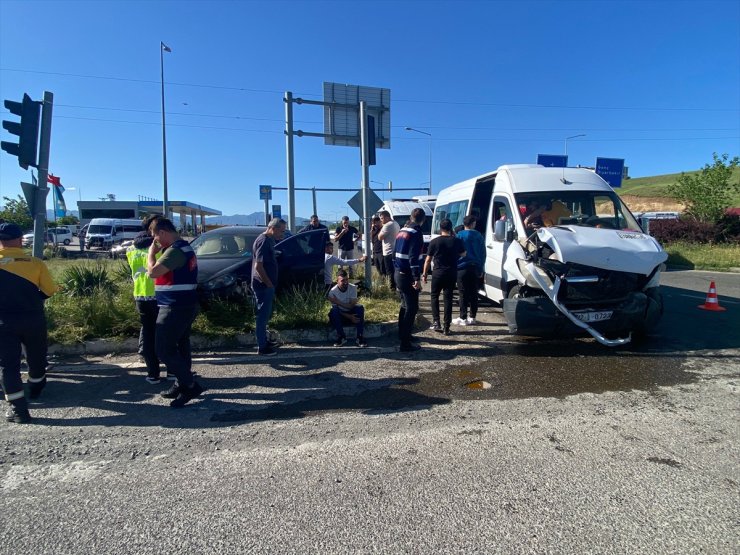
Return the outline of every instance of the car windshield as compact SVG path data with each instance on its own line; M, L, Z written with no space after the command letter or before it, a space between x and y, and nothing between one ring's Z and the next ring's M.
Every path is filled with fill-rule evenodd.
M522 193L514 195L522 219L529 217L529 224L536 226L570 225L636 231L642 231L635 219L616 194L599 191L555 191L544 193Z
M107 225L90 225L88 231L89 234L111 234L112 227Z
M197 257L202 258L238 258L252 255L252 248L253 244L260 232L244 230L243 232L223 233L206 233L195 239L191 244Z

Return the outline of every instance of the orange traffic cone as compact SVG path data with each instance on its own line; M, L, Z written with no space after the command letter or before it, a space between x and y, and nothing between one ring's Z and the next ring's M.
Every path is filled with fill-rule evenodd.
M716 291L715 282L711 281L709 289L704 305L698 305L698 308L705 310L712 311L723 311L727 310L719 305L718 297Z

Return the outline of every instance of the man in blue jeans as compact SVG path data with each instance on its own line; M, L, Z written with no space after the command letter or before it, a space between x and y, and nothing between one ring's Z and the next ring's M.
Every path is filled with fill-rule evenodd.
M272 356L277 354L276 345L268 340L267 333L267 325L272 314L273 301L276 287L278 283L278 268L275 249L275 243L282 240L287 224L283 219L273 218L268 224L267 228L254 242L252 251L253 255L251 287L254 293L256 306L256 327L255 332L258 345L258 354L265 356Z

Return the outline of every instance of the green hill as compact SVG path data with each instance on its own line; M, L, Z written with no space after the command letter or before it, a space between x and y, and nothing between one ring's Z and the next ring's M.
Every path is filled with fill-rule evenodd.
M669 192L669 186L675 183L681 175L679 172L675 174L670 174L624 180L621 187L617 191L620 197L627 196L658 199L659 198L671 199ZM732 177L732 181L736 182L740 181L740 168L735 168ZM733 206L740 206L740 192L733 197ZM691 175L700 173L699 171L684 172Z

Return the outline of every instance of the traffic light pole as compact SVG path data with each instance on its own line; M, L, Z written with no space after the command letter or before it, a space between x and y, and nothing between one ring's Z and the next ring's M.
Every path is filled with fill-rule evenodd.
M34 218L34 238L32 255L39 258L43 258L44 241L46 218L46 200L48 193L48 176L50 152L50 146L53 104L53 93L45 91L42 106L42 114L41 119L38 170L38 187Z

